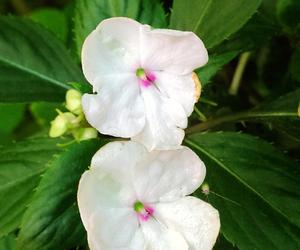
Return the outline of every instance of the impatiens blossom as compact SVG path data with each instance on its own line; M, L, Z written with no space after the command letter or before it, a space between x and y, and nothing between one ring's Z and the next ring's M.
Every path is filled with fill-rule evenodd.
M204 164L193 151L185 146L175 150L149 152L140 144L136 142L112 142L101 148L93 157L90 170L86 171L81 178L78 193L78 201L81 218L87 231L89 245L92 250L185 250L211 250L219 233L220 224L218 211L209 204L199 199L188 195L192 193L200 186L204 179L206 171Z
M184 136L183 129L187 127L187 117L192 113L194 104L198 100L200 92L200 83L193 70L206 64L208 55L202 41L193 33L167 29L153 29L148 25L143 25L129 18L118 17L104 20L99 25L85 40L82 51L82 61L83 71L88 81L92 84L95 94L84 94L83 99L83 108L88 122L102 133L119 137L130 138L143 144L150 150L155 149L168 149L180 145Z

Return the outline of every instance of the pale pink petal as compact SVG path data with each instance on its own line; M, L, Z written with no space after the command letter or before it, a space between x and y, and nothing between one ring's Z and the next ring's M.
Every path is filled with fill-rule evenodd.
M143 128L145 124L145 112L144 103L140 95L140 91L137 79L133 74L125 74L127 75L104 76L97 82L101 81L102 85L98 90L97 88L98 94L85 94L82 99L82 105L87 121L101 133L126 138L131 137L139 133Z
M136 165L133 179L135 187L139 200L143 202L153 203L157 202L174 201L195 191L201 184L205 178L206 170L204 163L199 158L192 150L186 147L182 147L176 150L160 151L152 151L147 158Z
M182 75L178 75L172 74L162 71L154 72L156 76L156 85L162 94L177 102L181 104L185 111L188 117L193 111L194 105L197 100L197 93L196 84L193 79L192 74Z
M185 239L186 239L189 246L189 250L211 250L215 244L220 228L220 222L219 215L218 211L209 204L198 199L197 198L188 196L176 201L169 203L160 203L155 206L155 216L160 222L164 224L170 229L181 232Z
M187 127L187 117L184 108L177 102L169 98L162 95L155 85L150 86L142 88L142 97L144 101L146 118L146 123L144 127L139 134L135 135L132 139L141 143L145 145L149 150L158 149L170 149L178 147L181 144L184 137L184 133L183 129Z
M90 248L93 250L92 245L97 249L132 249L141 250L145 244L144 237L139 228L139 223L135 213L132 208L124 208L120 209L113 208L109 209L100 209L98 210L90 216L88 227L87 229Z
M109 208L121 208L126 206L132 203L132 198L135 195L132 187L122 185L115 180L114 178L102 171L97 169L91 169L83 174L80 180L79 184L77 197L80 214L85 228L88 228L88 222L90 218L91 214L95 212L100 209Z
M82 52L82 65L84 74L88 81L93 85L104 75L116 75L116 74L132 72L139 63L140 59L139 53L140 35L139 29L140 31L141 24L131 19L122 17L117 17L104 20L98 26L86 39L83 45Z
M193 33L173 30L161 29L151 29L149 25L144 25L141 34L141 58L142 67L151 70L160 71L164 71L178 75L190 74L193 70L206 64L208 60L208 53L202 41Z
M180 233L168 228L154 219L151 219L146 222L142 223L141 224L141 228L144 235L147 250L188 250L188 245L186 241L182 236Z
M130 141L117 141L109 143L104 146L93 156L91 164L91 169L98 169L113 176L117 180L125 184L125 185L132 184L135 168L138 162L143 161L148 154L148 152L144 146L138 143Z

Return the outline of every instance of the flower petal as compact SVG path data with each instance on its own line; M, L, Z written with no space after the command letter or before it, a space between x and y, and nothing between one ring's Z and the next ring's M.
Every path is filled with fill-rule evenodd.
M151 219L141 224L142 232L143 232L146 244L146 249L165 250L188 250L188 245L186 241L181 235L181 234L177 232L167 228L154 219Z
M91 249L103 249L103 245L107 249L128 249L129 245L133 249L141 249L140 246L144 244L142 233L138 235L138 219L131 204L135 201L135 195L131 186L122 185L118 180L101 169L99 168L91 168L91 170L85 172L82 176L79 184L78 193L78 204L81 218L88 233L89 244Z
M77 197L78 199L78 204L82 220L86 229L88 226L88 222L91 215L96 211L101 208L119 208L124 207L128 200L124 201L125 196L127 197L131 195L124 195L126 192L127 194L132 193L129 186L127 189L123 187L112 178L104 172L97 170L91 169L83 174L80 180Z
M197 92L197 88L196 84L193 79L193 74L183 75L176 75L161 71L153 72L156 76L156 85L162 94L181 104L185 111L188 117L193 111L194 104L196 103L198 94Z
M101 93L95 95L85 94L82 99L82 105L87 121L101 133L121 137L131 137L139 133L144 126L145 122L145 115L144 104L140 94L140 89L136 77L132 74L108 76L101 78L102 86L98 91Z
M175 101L169 98L163 96L155 86L150 86L142 89L142 96L144 100L145 109L146 117L146 123L144 127L141 132L132 138L135 141L137 141L145 145L150 151L154 149L170 149L178 147L181 144L184 137L184 133L183 128L186 128L187 124L187 117L185 111L181 105Z
M193 70L206 64L208 60L208 53L201 39L191 32L186 32L167 29L152 29L147 25L142 26L141 39L141 59L142 67L146 68L146 69L159 71L161 70L178 75L190 74Z
M149 154L148 157L136 165L134 173L134 180L135 189L140 200L150 203L170 201L173 201L192 193L201 185L205 177L206 171L204 163L199 158L192 150L186 147L179 148L181 149L164 151L154 151Z
M130 141L123 142L119 141L109 143L104 146L93 156L91 164L91 169L98 169L104 172L109 174L119 181L125 184L132 183L134 169L137 163L143 160L148 154L146 148L142 145L138 143Z
M170 229L175 230L182 233L184 237L187 241L189 245L189 250L211 250L215 244L220 228L220 222L219 215L218 211L209 204L198 199L194 197L188 196L174 202L168 203L160 203L155 206L155 216L158 220L164 224Z
M114 75L120 73L128 73L135 69L133 66L136 66L139 62L140 58L139 54L140 34L140 30L141 24L131 19L122 17L116 17L107 19L101 22L98 26L86 39L83 45L82 52L82 65L84 74L88 81L93 85L104 75Z
M136 215L133 209L127 208L112 208L110 209L100 209L93 214L90 218L87 230L89 235L89 241L94 245L99 246L95 248L98 249L142 249L139 247L143 247L144 243L144 238L140 231L139 227L139 223Z

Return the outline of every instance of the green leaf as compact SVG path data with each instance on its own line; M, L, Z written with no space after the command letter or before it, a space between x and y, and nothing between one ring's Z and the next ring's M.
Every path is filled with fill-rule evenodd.
M60 109L61 111L64 107L60 104L62 103L56 103L40 102L36 102L38 103L33 103L30 105L30 109L31 113L39 125L44 126L49 126L51 121L58 115L56 109Z
M23 118L25 109L25 105L23 104L4 104L0 103L0 122L1 120L0 127L0 132L7 133L11 133L17 126L20 123Z
M61 153L51 164L49 168L45 173L35 193L31 203L24 216L19 236L17 241L18 249L27 250L69 249L78 246L84 242L86 233L81 222L76 202L77 198L77 187L81 175L88 167L94 154L105 142L100 143L99 140L92 140L90 141L84 141L78 144L74 144L68 148L65 152Z
M243 52L252 50L256 49L260 47L265 43L272 37L280 33L281 29L268 20L260 11L251 17L251 18L239 31L233 34L227 39L218 46L212 50L217 53L224 53L232 51L238 51Z
M189 146L200 156L207 166L207 174L206 181L209 185L211 191L208 197L209 202L220 211L221 225L221 231L225 238L230 241L240 249L300 249L300 191L299 187L300 173L300 166L277 150L271 145L257 138L247 135L228 132L229 133L216 133L198 134L188 137L184 142ZM203 197L200 190L196 195Z
M239 249L234 246L224 238L224 237L221 233L217 239L216 243L213 248L213 250L236 250Z
M300 104L300 89L297 90L289 93L285 95L280 97L276 100L267 104L263 105L252 112L249 113L249 120L260 121L270 125L271 128L279 130L292 137L300 143L300 118L298 109Z
M300 14L299 16L300 10L300 1L298 0L278 0L277 3L277 14L279 22L284 26L293 30L296 31L300 32Z
M146 23L155 27L162 27L166 26L165 14L163 8L158 0L89 0L77 0L76 3L75 20L74 18L75 26L75 37L77 45L77 50L80 58L80 55L83 42L89 33L94 30L101 21L107 18L121 16L132 18L141 22Z
M53 35L49 32L43 29L40 25L36 24L29 20L18 18L1 16L0 19L0 72L1 76L0 81L0 101L5 102L49 101L59 101L63 100L65 91L69 88L68 82L75 81L83 81L81 71L73 61L62 43Z
M16 246L16 239L15 235L11 233L12 234L9 234L1 238L0 239L0 250L14 250Z
M197 70L196 72L198 75L200 79L202 87L203 86L205 86L210 80L224 65L228 63L234 58L238 55L239 51L231 51L233 52L229 52L221 54L214 54L209 56L209 60L207 64L203 67Z
M171 15L171 27L176 29L183 30L193 31L203 40L206 47L211 48L217 45L232 34L241 28L255 12L261 2L260 0L221 0L174 0L173 7L173 11Z
M2 144L3 145L11 141L13 137L12 133L23 119L24 118L25 104L10 104L0 103L0 145Z
M44 172L47 162L51 159L52 155L58 153L61 149L56 146L60 140L57 140L45 138L40 138L36 139L30 139L4 147L0 147L0 202L1 206L0 213L0 237L8 233L17 228L20 224L22 216L29 201L33 193L32 191L37 185L40 179L40 175Z
M300 89L299 89L281 97L274 101L263 105L255 109L244 112L238 113L212 118L207 121L194 126L188 129L188 133L191 133L203 131L219 126L226 123L232 123L240 121L252 121L265 123L275 128L279 129L296 138L300 141L300 118L298 112L299 103L300 99Z
M36 22L39 23L47 28L52 32L60 39L65 42L66 42L68 33L68 26L67 19L63 11L52 8L43 8L34 11L30 13L30 18Z

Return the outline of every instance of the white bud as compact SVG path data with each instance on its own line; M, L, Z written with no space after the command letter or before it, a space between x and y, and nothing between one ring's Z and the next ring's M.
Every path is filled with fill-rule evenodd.
M59 112L59 114L51 123L49 134L50 137L58 137L64 134L68 130L70 126L76 118L76 116L69 112L63 113Z
M82 96L80 92L74 89L71 89L67 91L66 96L66 108L73 113L78 115L82 113L82 107L81 100Z
M97 138L98 134L97 130L93 128L78 128L73 131L73 134L76 140L79 141L86 140L90 139Z

